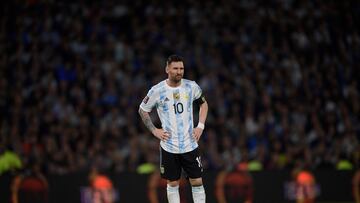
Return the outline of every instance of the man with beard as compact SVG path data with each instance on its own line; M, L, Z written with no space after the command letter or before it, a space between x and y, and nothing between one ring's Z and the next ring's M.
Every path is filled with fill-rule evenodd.
M179 184L182 170L185 171L192 187L192 194L194 203L205 203L205 191L203 185L202 176L203 170L199 153L198 142L204 130L208 109L208 105L200 87L196 82L189 80L183 78L184 72L184 63L182 57L176 55L172 55L167 59L165 71L169 75L167 79L160 82L151 88L146 96L140 105L139 113L145 125L151 132L154 136L160 140L160 171L161 177L167 180L167 195L169 203L180 203ZM161 122L161 128L155 127L151 119L149 114L155 106ZM194 129L193 122L193 103L199 105L199 124Z

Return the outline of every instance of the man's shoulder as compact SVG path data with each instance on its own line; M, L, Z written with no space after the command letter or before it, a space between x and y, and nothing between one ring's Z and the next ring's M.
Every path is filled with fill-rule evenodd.
M183 79L183 83L186 85L191 85L196 84L196 82L192 80L187 79Z
M162 81L152 86L151 89L153 91L159 91L159 90L164 88L165 86L165 80Z
M196 81L187 79L183 79L183 87L194 89L192 88L198 88L199 86Z

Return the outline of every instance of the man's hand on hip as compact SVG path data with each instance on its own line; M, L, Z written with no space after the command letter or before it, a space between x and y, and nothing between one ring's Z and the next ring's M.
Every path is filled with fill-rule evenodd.
M197 142L199 140L203 132L203 129L202 129L198 127L196 127L195 129L194 127L193 134L193 135Z
M159 129L160 128L155 128L152 132L153 135L159 139L163 141L165 141L169 139L170 138L170 134L162 129L161 128Z

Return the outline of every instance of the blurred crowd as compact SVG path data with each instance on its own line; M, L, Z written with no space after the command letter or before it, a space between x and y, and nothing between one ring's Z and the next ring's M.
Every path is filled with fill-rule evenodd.
M139 105L150 87L168 76L164 72L166 56L175 53L185 57L185 77L197 81L207 98L210 108L207 123L200 144L204 166L208 170L230 169L240 164L256 162L264 170L290 169L297 167L312 169L336 169L340 160L345 161L354 169L360 167L360 2L355 0L342 1L294 0L261 0L169 1L155 0L93 1L17 0L2 3L0 22L0 147L17 153L24 164L35 161L49 174L65 174L89 169L94 166L115 172L134 171L143 163L158 163L159 141L146 129L137 113ZM159 121L154 111L153 117L159 127Z

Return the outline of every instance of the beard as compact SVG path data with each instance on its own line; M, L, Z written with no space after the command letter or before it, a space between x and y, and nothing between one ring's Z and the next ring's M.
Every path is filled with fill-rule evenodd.
M175 83L179 83L183 77L182 75L175 75L175 76L170 78L171 81Z

